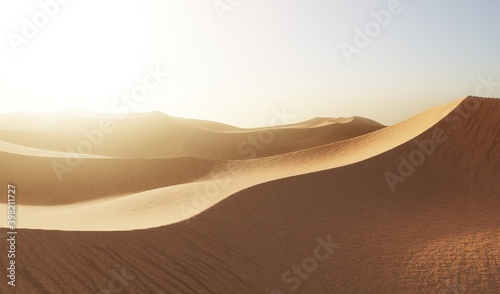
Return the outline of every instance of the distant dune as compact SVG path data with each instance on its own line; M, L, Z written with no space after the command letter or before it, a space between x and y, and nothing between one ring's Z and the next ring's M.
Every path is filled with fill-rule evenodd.
M344 140L380 129L385 126L364 118L335 119L321 118L294 125L270 128L242 129L211 122L176 118L157 112L142 114L131 114L125 117L107 117L102 115L76 112L74 118L65 113L60 120L50 118L53 123L49 125L38 115L29 118L26 113L19 118L8 115L0 116L0 137L2 141L27 147L53 151L68 152L68 147L75 149L80 141L92 138L92 131L98 128L103 120L109 120L112 131L104 136L102 143L93 146L91 154L117 158L161 158L192 157L223 160L246 159L276 155ZM22 131L12 128L17 125L23 125ZM29 129L27 121L31 122L35 127ZM267 145L261 151L259 145ZM257 141L253 144L252 137ZM40 129L39 125L46 126ZM96 142L98 137L94 135Z
M426 111L388 128L366 118L317 118L297 124L269 128L243 129L217 123L170 117L160 113L133 114L124 119L112 118L113 131L103 135L102 140L60 179L54 171L54 162L65 164L69 146L74 149L86 136L81 132L98 126L106 116L92 113L60 115L61 120L24 114L0 116L0 177L6 187L8 180L18 187L19 240L17 292L22 293L105 293L118 272L126 272L129 279L118 285L122 293L497 293L500 288L500 99L468 97ZM316 249L328 239L336 244L323 250L326 259L319 258ZM5 227L6 197L0 200L1 224ZM302 275L293 270L295 264L302 268ZM26 121L38 122L35 128ZM7 286L1 283L0 292Z

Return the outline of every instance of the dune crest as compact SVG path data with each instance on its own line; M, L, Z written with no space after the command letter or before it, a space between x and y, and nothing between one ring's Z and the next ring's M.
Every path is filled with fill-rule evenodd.
M493 103L497 101L474 98L466 98L428 110L405 121L364 135L341 141L278 155L248 160L234 160L208 161L201 159L164 159L159 161L127 160L117 165L127 170L134 166L138 176L149 170L148 178L157 173L164 176L164 180L154 179L148 182L144 178L133 182L134 173L127 172L119 178L122 183L115 188L101 189L101 184L95 185L96 192L88 193L87 183L79 177L79 173L89 173L91 167L79 168L70 182L58 185L66 198L51 194L53 200L35 197L39 192L27 190L25 199L21 207L30 217L19 222L21 227L36 229L80 230L120 230L141 229L161 226L182 221L202 212L228 197L238 192L265 182L358 164L367 160L371 161L385 153L404 145L415 146L414 140L440 123L455 116L452 112L460 111L470 101L478 101L480 105ZM116 168L116 159L103 161L109 165L102 164L93 158L93 168L103 170L108 165L110 173ZM72 221L59 222L71 214ZM116 221L124 215L129 215L126 221ZM111 180L101 176L103 183ZM74 187L80 187L79 190L71 192ZM179 171L181 167L186 167L184 172ZM84 183L79 186L74 181ZM36 187L42 191L44 187ZM197 171L191 175L190 171ZM47 192L51 189L49 184Z
M19 206L20 221L33 227L60 228L67 231L20 229L18 276L27 278L15 288L23 293L59 291L63 292L96 293L115 278L117 271L132 279L125 290L132 293L287 293L297 281L301 293L354 293L496 293L500 286L500 281L495 274L500 265L498 241L500 237L499 172L500 100L470 97L425 112L398 124L356 138L272 157L241 161L231 161L217 170L219 174L232 173L228 185L224 177L206 181L196 181L114 198L104 198L97 201L73 204L65 210L56 211L58 206ZM234 190L222 199L213 199L217 204L204 206L203 201L197 201L198 214L187 221L160 226L162 222L174 222L176 208L193 195L193 186L219 182ZM303 279L293 273L293 268L304 269L313 262L318 265ZM389 171L401 177L392 189L385 176ZM328 254L319 259L315 253L319 243ZM79 231L79 223L85 223L96 232ZM130 230L141 226L159 226L151 229ZM32 213L38 214L37 222L27 219ZM98 231L98 221L104 229L120 231ZM49 210L58 216L50 220ZM46 266L58 264L47 272ZM243 190L242 183L252 184ZM65 248L52 254L54 248ZM1 292L7 286L0 284ZM266 177L260 184L257 179ZM62 280L53 276L65 276Z

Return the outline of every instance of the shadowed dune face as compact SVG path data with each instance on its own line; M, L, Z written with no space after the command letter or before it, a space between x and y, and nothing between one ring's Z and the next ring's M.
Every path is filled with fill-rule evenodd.
M290 129L286 127L233 131L238 128L201 121L172 118L160 113L132 114L125 118L108 118L104 115L76 112L77 118L70 118L70 114L61 115L60 120L44 116L29 117L25 114L18 118L6 115L0 121L10 121L9 126L21 125L23 130L0 130L0 158L4 163L0 169L0 176L16 180L16 184L23 188L23 195L18 204L37 205L57 205L112 198L182 184L211 180L221 172L225 173L235 163L228 162L232 158L262 157L273 154L283 154L293 150L307 148L352 137L379 129L383 126L367 119L353 118L339 122L329 119L319 119L318 122L326 122L323 126L309 129L309 126L302 128L297 125ZM272 140L251 145L253 138L264 136L267 141L270 133ZM33 129L37 125L44 125L44 130L29 131L29 121ZM248 156L247 151L255 152L259 156ZM285 148L287 142L298 141ZM80 149L92 151L81 154ZM185 157L186 153L197 158ZM52 122L43 124L44 119ZM233 128L229 131L220 130ZM207 158L222 158L217 160Z
M242 160L209 161L205 159L182 158L162 159L128 159L118 158L104 159L92 158L82 160L80 165L63 174L64 181L58 183L53 168L54 161L59 164L65 160L38 157L32 158L15 158L5 161L11 165L9 172L15 175L22 175L16 184L27 187L19 204L31 205L21 207L27 216L18 222L18 226L25 228L92 231L125 230L157 227L181 221L198 214L234 193L258 184L274 180L338 167L356 163L368 159L400 145L414 138L435 124L453 110L462 100L429 110L399 124L360 136L337 142L270 157ZM303 123L304 130L315 130L318 123L334 124L338 123L347 124L359 121L364 124L377 125L372 121L360 118L342 119L323 119L319 118ZM298 129L299 124L281 127L293 131ZM29 170L14 162L30 165ZM53 204L70 204L56 206ZM206 149L200 145L200 150Z
M343 140L362 135L385 127L365 118L335 119L315 119L315 126L306 122L293 125L253 129L242 129L211 122L174 118L157 112L146 114L132 114L122 117L108 117L96 114L92 118L88 113L82 118L66 118L58 120L51 118L52 122L48 127L42 118L31 118L23 116L21 120L9 115L0 118L0 140L10 143L33 148L64 152L76 152L116 158L174 158L182 156L222 160L244 160L282 154ZM93 145L90 152L78 150L78 145L83 141L89 141ZM15 128L16 124L22 126L21 130ZM38 129L38 125L45 125L42 130Z
M19 293L44 292L65 292L94 293L107 288L118 272L126 280L120 285L122 293L442 293L497 293L500 283L497 272L500 267L500 204L499 140L500 102L492 99L467 98L454 107L449 113L411 139L374 156L355 163L313 173L298 175L253 186L235 194L186 222L151 229L123 232L71 232L32 230L19 230L19 276L27 278L16 287ZM329 239L336 244L315 251ZM411 122L398 126L400 132ZM54 253L53 248L65 248Z
M382 129L384 126L369 120L364 120L360 118L342 119L321 119L315 119L313 124L306 122L287 126L268 128L254 129L236 133L218 132L207 132L201 129L196 129L186 141L184 145L184 149L187 154L204 157L233 160L237 159L244 160L274 156L293 152L324 145L356 137ZM199 155L199 146L206 146L209 155Z
M54 163L58 164L65 163L61 158L17 157L6 154L6 162L10 168L3 170L19 177L17 185L25 187L23 198L19 200L19 204L39 205L22 207L27 216L18 222L18 227L42 229L77 230L126 230L156 227L181 221L201 212L234 193L263 182L342 166L365 160L400 145L420 134L443 118L459 104L460 100L427 111L399 124L361 136L312 148L265 158L242 161L223 161L217 162L200 159L179 158L167 159L85 159L77 166L62 175L65 181L59 183L53 168ZM358 118L340 119L343 124L359 120L370 125L377 124L372 121ZM313 127L319 122L331 121L326 119L315 119L302 124L308 128ZM297 129L297 125L284 127L293 130ZM46 206L55 204L73 204L62 206ZM128 215L127 219L123 221L123 215ZM333 123L339 122L336 118ZM93 200L99 202L87 202Z
M4 179L14 179L16 185L23 188L23 197L18 200L18 204L37 205L59 205L111 198L179 184L184 184L209 179L209 174L219 169L222 164L216 161L201 159L189 158L153 159L99 159L95 158L85 159L76 167L63 174L63 182L59 180L53 169L53 163L65 162L59 158L30 157L14 154L0 153L2 160L2 168L0 172L0 177ZM6 203L4 198L1 202Z

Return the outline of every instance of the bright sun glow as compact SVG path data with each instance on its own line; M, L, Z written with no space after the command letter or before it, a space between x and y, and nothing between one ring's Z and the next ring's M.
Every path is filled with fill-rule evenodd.
M173 1L148 0L110 1L33 0L29 1L1 1L0 6L0 98L0 113L20 111L49 111L78 108L102 112L113 112L113 101L132 92L148 74L148 68L159 66L171 74L171 78L149 92L132 110L138 112L158 110L171 115L211 120L247 127L266 125L274 109L288 108L298 121L320 116L365 116L387 124L394 123L430 107L473 94L480 78L498 80L500 57L498 53L499 40L490 29L500 25L494 9L468 2L442 2L402 1L396 8L388 9L388 1L285 1L229 1L237 4L220 12L211 0ZM346 60L345 49L357 43L361 44ZM42 8L40 3L63 3L56 7ZM366 27L377 30L366 37ZM446 13L451 4L457 13ZM45 20L42 14L48 9L50 15ZM474 14L481 16L481 22L475 21ZM383 25L372 27L376 20ZM477 54L477 45L482 48L481 54ZM396 111L387 111L388 104ZM390 17L382 12L391 10ZM424 23L421 18L424 13L427 17Z
M11 46L2 46L2 84L10 95L4 95L18 98L3 103L2 112L14 111L19 109L42 112L76 107L99 111L106 111L110 102L122 92L129 91L151 61L161 60L158 30L153 7L136 2L131 4L122 4L117 1L109 1L96 3L92 1L75 1L62 6L56 15L50 19L45 27L38 29L38 33L26 44L21 44L17 55L13 54ZM9 9L32 19L36 12L42 10L38 7L33 12L21 3L11 3ZM10 22L17 25L19 32L23 27L22 19ZM128 18L132 14L136 17L134 22Z

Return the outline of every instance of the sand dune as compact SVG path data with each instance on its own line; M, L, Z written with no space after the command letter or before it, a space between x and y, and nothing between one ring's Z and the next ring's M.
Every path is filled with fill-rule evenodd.
M15 144L3 141L0 140L0 152L12 154L41 157L64 158L68 157L68 152L64 152L58 151L48 150L33 148ZM104 156L90 154L82 154L81 157L84 158L107 158Z
M81 159L80 163L74 166L66 165L66 158L34 157L5 153L0 153L2 164L0 175L1 179L9 179L18 186L23 188L23 197L18 200L19 205L59 205L71 203L76 203L107 198L114 198L121 195L126 195L172 185L208 180L210 172L217 171L222 163L205 159L187 158L157 159L109 159L91 158ZM54 170L54 163L58 166L65 166L66 170L62 167L61 182ZM7 199L2 199L2 203L6 203ZM51 206L46 206L51 210Z
M30 130L24 126L23 131L15 130L0 130L0 138L7 142L32 148L65 152L69 150L116 158L174 158L183 156L221 160L241 160L275 155L309 148L355 137L383 128L383 126L370 120L361 118L353 118L349 120L331 121L327 118L320 120L325 124L310 130L300 124L282 127L249 129L244 130L211 122L174 118L158 112L143 114L131 114L125 117L106 117L98 114L88 119L89 113L80 117L63 119L42 130ZM0 115L0 122L10 120L10 125L27 125L9 116L2 118ZM80 151L77 147L84 142L91 142L90 153L84 148ZM25 120L38 122L36 119L25 119ZM106 127L100 128L103 121Z
M137 139L125 137L126 133L110 134L115 140L103 135L102 144L94 147L112 151L102 153L115 156L106 158L100 155L78 153L79 142L74 144L67 149L77 154L64 153L62 148L55 148L86 137L74 130L74 126L100 125L99 121L77 118L71 123L66 122L60 127L68 130L36 132L26 131L0 131L0 138L26 145L45 149L38 149L6 142L0 143L0 153L4 164L0 172L0 176L17 179L16 184L24 187L24 197L18 201L21 205L60 205L109 198L116 200L108 205L130 208L136 204L124 198L117 200L118 196L130 196L134 193L163 188L167 196L174 197L167 188L172 185L194 182L201 182L196 186L203 190L208 181L229 175L235 178L258 168L264 171L265 164L276 160L247 161L212 160L203 158L210 157L210 147L198 148L198 154L201 158L184 157L179 143L169 144L167 148L163 148L165 141L160 138L164 132L169 141L176 139L182 141L186 134L193 134L192 129L174 119L158 113L143 115L139 114L129 116L130 121L116 122L116 127L120 126L132 133ZM38 223L37 228L43 228L43 219L51 223L56 210L68 211L68 207L50 207L49 211L45 211L44 207L28 208L33 210L33 222ZM219 200L243 188L270 179L264 174L255 180L233 181L234 188L225 190ZM238 154L237 138L248 136L240 134L229 139L220 151L231 149ZM278 142L265 146L269 153L287 153L278 146L284 144L285 136ZM223 133L206 132L212 136L207 145L215 146L222 140ZM323 134L319 132L314 135L321 141L336 141L328 134L333 130L323 129ZM81 214L75 215L74 220L78 223L80 218L86 219L90 216L84 209ZM178 153L176 158L163 158L161 152ZM184 214L171 219L173 223L194 214ZM295 128L296 138L307 135L303 130ZM129 158L133 153L148 154L137 158ZM60 223L57 217L55 222L66 227L69 223ZM117 202L123 201L131 204L125 206ZM194 142L192 146L203 146L198 142ZM187 197L186 202L192 202L192 197ZM142 196L142 201L148 201L146 196ZM253 135L259 131L247 131ZM90 204L88 209L94 209L94 205ZM82 140L89 145L91 140ZM198 126L206 122L197 121ZM152 150L159 150L157 154L153 154ZM87 226L86 222L79 222L83 226ZM163 215L159 209L156 215ZM153 226L163 225L163 221ZM256 148L255 152L264 153ZM30 228L28 218L26 225ZM0 203L7 201L3 198Z
M72 204L74 205L22 207L29 215L18 223L20 227L38 229L77 230L120 230L141 229L160 226L182 221L203 211L236 192L258 184L274 180L343 166L366 160L411 140L435 124L453 110L462 100L427 111L399 124L351 139L275 156L245 161L215 161L169 159L155 160L88 160L66 176L64 182L58 183L53 172L44 173L40 170L33 170L33 177L37 174L45 174L37 180L27 177L31 183L17 183L26 187L25 195L19 204L29 205L54 204ZM44 166L49 169L52 159L34 166ZM16 171L16 165L12 164L8 171L12 173ZM128 215L127 219L116 222L124 215ZM12 162L22 162L22 159L16 159ZM79 203L92 200L96 202ZM23 170L18 168L19 174Z
M202 161L207 168L198 174L156 189L112 197L104 195L78 198L83 202L60 206L20 206L23 216L19 223L28 228L60 229L69 231L20 230L19 257L19 293L95 293L107 288L118 272L129 279L119 286L121 293L451 293L496 293L500 286L498 271L500 267L500 185L500 143L500 100L469 97L435 108L395 125L358 136L288 152L275 146L277 154L245 160ZM319 239L339 243L321 252L329 253L322 262L315 255ZM195 192L219 184L218 192L205 203ZM301 131L319 129L326 133L327 119L303 124ZM138 159L130 166L109 167L109 174L125 167L129 173L148 160ZM26 162L41 158L2 153L2 158ZM84 160L97 163L128 161L120 158L93 159ZM172 170L195 164L190 160L172 164ZM307 259L316 258L315 269L305 272ZM302 266L303 275L292 274L292 265ZM85 225L90 230L124 230L120 232L83 232ZM19 186L22 191L33 185L27 182ZM192 208L190 213L180 211L187 206ZM148 175L164 174L153 170ZM193 216L189 221L177 222Z

